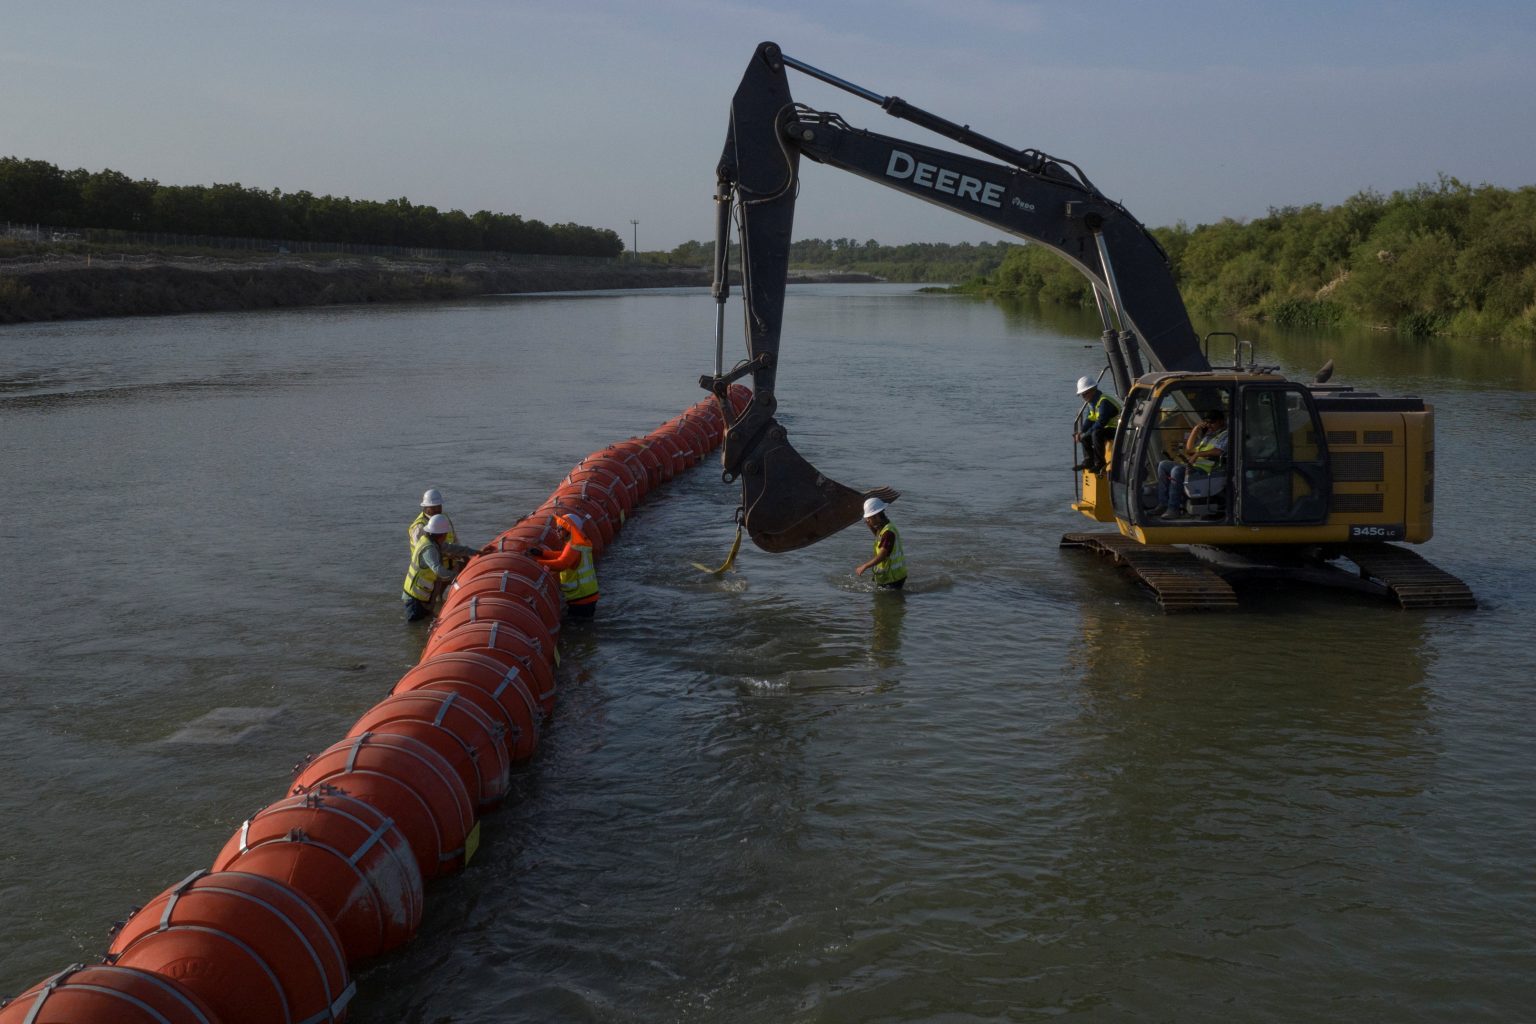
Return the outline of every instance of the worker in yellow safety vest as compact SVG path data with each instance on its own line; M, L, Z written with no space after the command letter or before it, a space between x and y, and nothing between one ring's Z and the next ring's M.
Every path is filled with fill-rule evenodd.
M558 553L551 554L538 547L529 549L528 554L543 565L558 573L562 594L566 601L568 614L574 618L593 618L600 595L590 539L585 535L585 519L579 515L556 515L555 520L556 540L563 546Z
M408 527L408 547L413 550L428 521L434 515L444 514L442 492L436 488L430 488L424 492L421 501L421 511ZM451 544L457 543L457 538L450 519L446 541Z
M907 578L903 547L898 530L889 520L885 513L889 503L877 497L871 497L865 501L863 508L864 521L875 536L874 552L873 557L856 568L856 575L862 576L866 571L873 570L874 580L880 589L900 590Z
M447 585L456 573L447 566L448 559L459 558L466 559L476 554L475 549L449 542L451 524L446 516L439 513L430 517L413 546L409 566L403 582L402 601L406 621L413 622L430 615L434 612Z
M1086 470L1097 473L1105 469L1105 449L1114 435L1121 409L1120 404L1112 396L1102 393L1093 378L1085 375L1079 378L1076 391L1085 403L1081 411L1075 436L1082 450L1081 461L1073 466L1074 470Z

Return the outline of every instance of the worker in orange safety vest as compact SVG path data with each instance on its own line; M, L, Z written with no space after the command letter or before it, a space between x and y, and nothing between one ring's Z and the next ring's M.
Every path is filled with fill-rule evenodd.
M538 547L529 549L528 554L547 568L558 573L562 594L566 601L568 614L574 618L593 618L600 595L591 542L584 531L585 519L578 514L555 516L556 540L563 545L559 553L551 554Z

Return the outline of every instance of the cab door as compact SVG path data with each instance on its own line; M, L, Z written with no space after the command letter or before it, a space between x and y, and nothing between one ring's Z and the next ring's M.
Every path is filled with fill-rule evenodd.
M1309 390L1294 383L1245 384L1240 390L1239 428L1241 444L1236 463L1239 480L1235 521L1244 524L1321 524L1327 519L1331 487L1326 437Z
M1109 469L1111 502L1114 513L1119 519L1140 522L1139 508L1132 508L1132 497L1138 497L1136 468L1143 459L1142 452L1146 444L1146 427L1152 406L1150 399L1152 390L1137 384L1125 399L1112 449Z

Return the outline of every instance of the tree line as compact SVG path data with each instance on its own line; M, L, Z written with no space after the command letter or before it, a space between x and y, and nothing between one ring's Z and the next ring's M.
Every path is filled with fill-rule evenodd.
M1448 176L1387 195L1368 189L1337 205L1272 208L1265 217L1248 222L1226 219L1214 224L1153 229L1167 253L1184 301L1192 313L1224 318L1265 320L1289 326L1384 326L1415 335L1449 335L1536 341L1536 185L1513 189L1469 185ZM1013 248L995 271L967 283L967 291L1089 307L1095 302L1087 279L1048 249L1033 245Z
M47 224L53 226L304 241L335 242L529 254L617 257L624 249L618 232L570 223L546 224L538 220L483 210L470 214L411 203L406 197L381 202L228 184L178 186L133 179L115 170L65 170L41 160L0 157L0 220Z

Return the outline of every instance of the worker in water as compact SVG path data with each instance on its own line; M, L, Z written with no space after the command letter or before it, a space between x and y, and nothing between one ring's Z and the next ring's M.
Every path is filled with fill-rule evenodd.
M432 614L439 604L442 595L455 574L448 566L449 559L467 559L477 553L474 549L449 542L451 524L445 515L437 513L429 518L412 548L411 558L403 584L402 600L406 622L413 622Z
M1078 379L1076 391L1085 404L1080 415L1075 438L1082 450L1082 460L1072 468L1098 473L1105 468L1105 448L1113 436L1121 410L1120 404L1111 396L1100 391L1094 379L1085 375Z
M889 503L877 497L870 497L864 502L863 511L865 523L875 535L874 553L872 558L857 567L854 573L861 576L867 571L873 570L874 580L879 588L897 590L902 589L907 577L903 547L899 533L885 513Z
M600 595L590 539L585 535L585 519L578 514L555 516L555 541L563 546L558 553L551 554L538 547L529 549L528 554L543 565L558 573L562 594L566 601L568 614L572 617L591 619L594 615Z
M424 492L421 501L421 511L408 528L408 546L413 549L429 519L434 515L443 515L443 499L440 490L433 487ZM450 519L448 533L446 538L448 543L453 544L458 540Z

